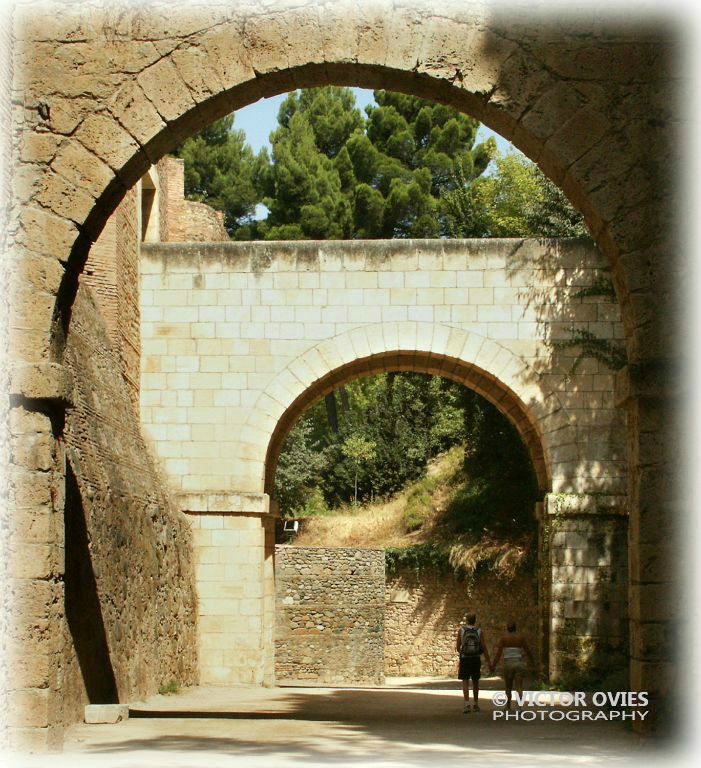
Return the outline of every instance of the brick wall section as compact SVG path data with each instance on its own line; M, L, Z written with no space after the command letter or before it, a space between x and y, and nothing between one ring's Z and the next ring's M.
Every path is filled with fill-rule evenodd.
M183 187L177 187L178 190L182 190L182 194L178 195L171 188L171 183L174 174L171 170L171 164L174 159L169 156L165 156L155 166L158 190L159 222L159 238L161 242L171 242L172 213L172 207L177 199L185 194ZM177 179L182 179L182 174L178 174Z
M111 344L117 358L120 370L128 386L128 392L133 403L138 405L139 395L140 348L140 310L138 292L133 288L139 282L139 246L140 242L139 213L140 197L137 189L132 189L127 194L92 247L86 265L83 280L91 289L104 319Z
M277 682L310 682L333 685L344 684L361 684L378 685L383 683L384 623L384 552L380 550L360 550L341 548L298 548L283 545L276 547L276 608L275 673Z
M158 165L164 203L161 210L166 209L167 222L165 229L161 229L161 242L211 242L226 241L230 239L224 227L224 214L202 203L186 200L184 196L184 160L167 156L160 161Z
M83 285L77 297L65 359L75 376L75 407L68 412L65 433L68 461L77 482L69 511L78 526L84 516L89 552L83 552L84 559L89 558L99 604L94 617L93 635L98 639L101 622L104 626L104 644L112 668L120 702L128 702L156 692L159 686L174 678L182 684L196 683L195 593L190 529L183 515L171 507L142 438L139 424L107 335L106 329L89 290ZM78 721L88 697L78 664L81 650L67 629L62 685L65 722ZM91 646L89 656L93 658L95 649ZM67 538L74 534L69 528Z
M419 573L407 571L388 576L386 588L385 639L385 673L389 676L415 676L430 675L457 677L457 656L455 652L455 642L457 630L466 613L474 612L483 631L491 655L498 640L505 632L506 622L511 619L516 621L518 629L525 635L537 662L539 645L537 596L535 573L524 570L509 580L499 578L488 572L481 572L475 578L458 579L451 575L439 575L430 569L421 569Z
M139 282L139 270L140 218L137 211L140 201L137 189L132 189L127 194L117 212L116 225L120 234L117 246L117 262L116 279L118 306L117 326L119 342L117 346L122 371L128 385L128 390L133 400L138 403L139 391L140 363L140 305L138 292L135 288Z
M140 309L139 294L134 288L139 282L139 265L141 240L140 221L141 194L138 186L129 190L92 247L85 267L83 281L92 289L105 321L112 346L118 356L122 373L128 385L131 399L137 406L139 399L140 352ZM159 240L164 242L217 241L230 239L223 226L223 214L204 204L184 200L184 165L182 160L167 156L156 165L158 211L159 215Z

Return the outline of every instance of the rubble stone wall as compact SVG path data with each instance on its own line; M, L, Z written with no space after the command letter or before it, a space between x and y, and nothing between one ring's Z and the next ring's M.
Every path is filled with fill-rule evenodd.
M384 680L384 551L340 548L299 548L283 545L276 547L276 602L275 675L278 682L311 682L335 685L342 684L382 684Z
M504 634L507 621L514 620L518 629L526 638L538 665L538 610L535 573L524 570L510 579L500 578L490 572L481 572L474 578L457 578L450 574L439 575L430 569L421 569L420 572L404 571L387 577L385 624L385 674L393 676L419 676L428 675L457 677L456 632L467 613L474 612L484 633L488 648L492 655L499 638Z
M457 630L466 613L476 612L491 653L504 631L507 621L513 619L527 639L538 664L538 614L535 573L524 570L508 580L487 572L465 579L423 568L418 572L407 570L385 575L383 550L360 550L348 548L302 547L279 545L276 549L276 598L275 673L277 682L310 682L328 684L379 684L388 676L426 676L455 677L457 673L455 642Z
M65 515L65 611L61 695L65 724L81 719L84 703L128 702L156 692L160 686L174 679L184 686L197 682L197 647L195 633L196 601L190 528L184 516L172 507L140 433L140 426L94 298L86 285L78 292L65 360L74 375L74 407L68 410L65 431L67 477Z

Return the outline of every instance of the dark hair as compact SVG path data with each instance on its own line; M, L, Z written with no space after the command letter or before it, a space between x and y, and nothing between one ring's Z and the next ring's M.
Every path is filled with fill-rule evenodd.
M473 613L469 613L471 614L467 614L467 623L470 624L474 624L476 621L476 615Z
M509 620L507 624L507 631L511 632L515 632L516 630L516 622L512 620Z

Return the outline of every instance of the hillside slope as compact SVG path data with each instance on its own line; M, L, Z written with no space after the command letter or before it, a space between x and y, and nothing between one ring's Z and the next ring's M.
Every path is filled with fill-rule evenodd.
M303 520L293 544L304 547L324 546L386 549L389 566L417 565L422 562L470 573L483 563L500 573L512 573L526 562L533 549L534 523L530 511L524 510L523 519L504 520L498 511L480 505L478 499L481 489L469 483L463 468L464 449L456 447L430 462L425 477L409 485L389 500L345 507L322 516L311 516Z

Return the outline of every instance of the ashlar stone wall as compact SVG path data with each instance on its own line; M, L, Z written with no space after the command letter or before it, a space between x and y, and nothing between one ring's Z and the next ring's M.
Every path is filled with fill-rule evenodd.
M284 432L278 425L300 415L302 397L319 380L355 361L368 361L351 375L369 374L372 360L402 352L409 356L400 365L419 368L419 352L447 375L474 387L510 414L529 446L544 491L622 495L627 487L623 415L614 407L614 370L590 356L574 369L578 346L557 346L572 339L573 328L595 336L605 345L622 345L621 311L605 286L607 274L601 255L588 241L485 240L459 241L408 240L298 243L143 244L141 261L142 369L141 420L175 488L186 493L228 489L255 493L268 490ZM476 372L473 382L458 370L459 363ZM520 408L524 423L515 418Z

